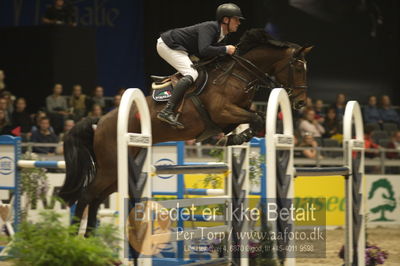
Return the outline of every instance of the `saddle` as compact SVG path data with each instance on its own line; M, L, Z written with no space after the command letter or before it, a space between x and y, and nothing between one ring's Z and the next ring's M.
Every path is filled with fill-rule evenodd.
M163 102L168 101L172 94L173 89L177 83L183 76L179 72L169 76L160 76L152 75L150 76L153 81L152 84L152 97L154 101L159 102ZM198 69L199 76L198 77L192 88L187 91L192 93L190 94L196 95L200 95L204 89L207 83L208 79L208 74L206 70L202 69Z

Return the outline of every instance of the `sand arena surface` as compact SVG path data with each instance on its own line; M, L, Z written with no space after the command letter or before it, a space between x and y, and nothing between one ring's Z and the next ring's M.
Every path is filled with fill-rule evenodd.
M386 266L400 266L400 227L392 228L381 228L367 228L367 239L368 243L373 244L378 246L385 251L387 251L389 254L388 260L383 264ZM344 242L344 229L337 229L335 230L327 230L327 240L326 245L327 251L326 258L304 259L297 259L297 266L322 265L337 266L343 264L343 261L339 258L338 254L340 249Z

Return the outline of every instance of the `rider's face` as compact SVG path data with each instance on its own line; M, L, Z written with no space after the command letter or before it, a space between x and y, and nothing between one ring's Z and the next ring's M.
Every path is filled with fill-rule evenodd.
M229 29L229 32L235 32L237 31L239 26L241 23L239 18L237 17L231 17L230 21L228 25Z

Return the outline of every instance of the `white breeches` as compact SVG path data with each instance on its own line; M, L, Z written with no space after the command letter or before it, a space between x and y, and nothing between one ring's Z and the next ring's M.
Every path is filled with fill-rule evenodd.
M157 51L159 55L179 72L184 76L189 75L193 78L193 82L197 79L198 75L198 73L196 69L192 68L192 64L193 64L190 59L187 52L179 50L174 50L168 47L163 41L160 37L157 41Z

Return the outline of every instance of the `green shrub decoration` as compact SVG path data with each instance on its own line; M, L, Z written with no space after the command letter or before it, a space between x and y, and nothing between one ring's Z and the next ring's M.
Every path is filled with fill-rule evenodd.
M77 235L78 226L65 226L61 223L59 214L51 211L41 212L40 221L34 224L29 222L24 222L20 224L19 230L16 234L12 242L8 253L9 257L8 259L13 261L14 265L21 266L39 266L44 265L61 266L76 266L74 265L87 266L118 265L118 238L114 235L117 230L113 225L100 226L96 231L95 234L87 238Z

